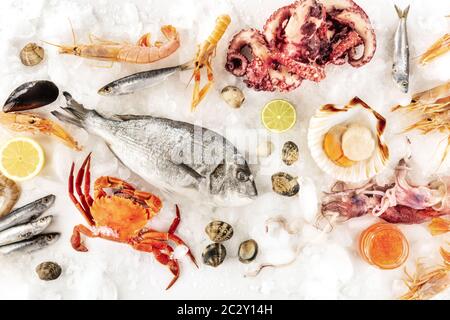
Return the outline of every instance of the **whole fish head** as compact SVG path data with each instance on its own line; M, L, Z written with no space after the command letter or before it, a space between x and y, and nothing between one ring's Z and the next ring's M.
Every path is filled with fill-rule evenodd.
M226 162L219 164L210 176L210 192L214 197L217 204L221 206L240 206L249 203L258 194L254 178L245 160L241 159L241 161Z
M51 207L52 207L55 202L56 198L56 196L54 195L49 195L35 201L34 204L36 207L36 211L43 212L47 210Z
M393 77L395 82L399 87L403 93L407 93L409 89L409 80L407 75L406 74L402 74L394 73Z

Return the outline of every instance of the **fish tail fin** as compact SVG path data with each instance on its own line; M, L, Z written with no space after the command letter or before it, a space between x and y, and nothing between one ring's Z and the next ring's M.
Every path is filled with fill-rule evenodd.
M81 128L85 128L85 122L87 117L89 113L94 113L100 116L95 110L89 110L72 98L72 96L67 92L63 92L63 94L66 99L67 103L67 107L60 108L68 114L68 116L60 112L56 111L50 112L59 120L68 123L72 124Z
M399 18L404 18L406 19L408 15L410 7L410 5L407 6L404 10L400 9L397 5L394 5Z

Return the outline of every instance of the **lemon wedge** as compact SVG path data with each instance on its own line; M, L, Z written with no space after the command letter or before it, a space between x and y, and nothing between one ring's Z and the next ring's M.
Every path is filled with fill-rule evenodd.
M296 111L293 105L289 102L285 100L280 99L276 99L271 101L265 105L262 111L262 122L266 129L273 132L279 133L284 132L290 129L295 125L296 121Z
M17 181L22 181L30 179L39 174L45 162L44 152L41 146L35 141L29 138L24 137L20 137L9 140L0 150L0 169L1 173L10 179Z

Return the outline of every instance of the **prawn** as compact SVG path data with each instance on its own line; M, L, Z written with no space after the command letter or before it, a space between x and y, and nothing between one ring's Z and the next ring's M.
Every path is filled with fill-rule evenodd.
M420 58L420 62L421 64L425 64L432 61L442 55L450 51L450 33L447 33L436 41Z
M54 122L48 119L43 118L37 115L30 113L0 113L0 124L4 126L13 131L22 132L29 132L34 134L39 132L45 134L49 135L54 136L62 140L68 147L77 151L80 151L81 149L78 144L61 126Z
M214 80L213 70L211 65L212 59L215 55L217 45L231 22L231 19L229 15L222 15L217 18L215 28L206 40L199 46L198 45L196 56L194 60L194 69L192 77L195 80L191 108L193 111L202 100L210 89ZM201 76L201 69L205 66L208 80L207 84L200 88Z
M180 46L180 38L176 28L170 25L161 26L161 31L167 40L166 42L156 41L153 45L150 41L151 37L150 33L144 34L135 45L125 42L117 42L101 39L91 35L90 38L91 44L77 44L75 40L75 35L72 30L74 45L59 45L46 42L51 45L58 47L60 54L68 54L90 59L115 62L122 62L138 64L146 64L155 62L169 56L177 50Z

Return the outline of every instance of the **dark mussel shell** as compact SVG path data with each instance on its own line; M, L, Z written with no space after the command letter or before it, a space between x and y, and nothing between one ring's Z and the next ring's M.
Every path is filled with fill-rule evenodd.
M34 81L25 83L16 88L7 99L3 107L3 112L12 112L23 111L38 108L53 103L58 97L59 93L59 89L53 82L45 80Z

